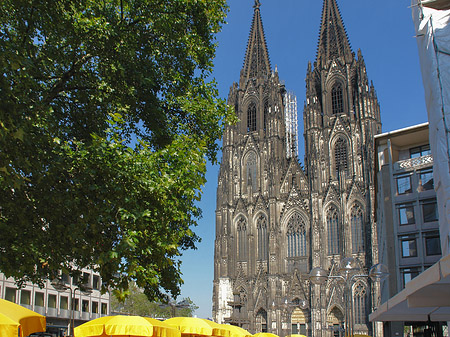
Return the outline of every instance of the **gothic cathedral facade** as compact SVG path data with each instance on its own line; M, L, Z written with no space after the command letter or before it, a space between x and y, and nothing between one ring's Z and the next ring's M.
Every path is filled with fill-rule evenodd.
M310 270L320 266L332 275L337 273L339 261L347 256L355 258L364 272L377 261L377 241L374 219L374 135L381 132L380 111L375 89L368 79L364 61L359 49L356 55L352 52L336 0L324 0L317 54L314 64L308 63L306 79L306 100L303 110L305 158L304 168L299 162L297 154L298 135L290 104L295 103L271 66L261 16L260 2L255 0L253 19L244 62L239 81L230 88L228 104L234 107L239 120L238 124L226 127L223 139L223 155L218 178L217 195L213 298L213 319L217 322L238 325L253 333L265 331L284 336L297 333L312 336L335 336L341 334L345 311L343 288L330 278L326 284L320 286L311 284L308 277ZM373 308L369 280L362 279L352 285L352 304L354 333L372 334L372 326L368 321L368 313Z

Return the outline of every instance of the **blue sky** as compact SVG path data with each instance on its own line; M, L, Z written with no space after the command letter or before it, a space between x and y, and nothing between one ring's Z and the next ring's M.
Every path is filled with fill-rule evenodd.
M427 121L427 116L413 23L411 15L410 0L393 0L384 2L363 0L337 0L352 49L356 53L360 48L366 64L368 76L376 89L381 108L381 116L384 132L406 127ZM272 68L277 66L280 79L284 81L287 89L295 93L298 100L300 146L300 162L304 162L303 123L303 103L305 99L305 78L308 61L314 62L318 40L323 0L260 0L262 17ZM195 231L203 240L198 245L198 250L185 252L182 258L182 269L184 282L180 298L189 297L200 307L196 312L197 317L206 318L211 317L212 305L213 266L215 227L216 190L218 171L218 166L208 165L207 180L200 206L203 210L203 217ZM216 56L214 76L218 83L220 96L226 100L232 82L238 82L243 62L252 20L254 0L229 0L228 22L217 36L218 48Z

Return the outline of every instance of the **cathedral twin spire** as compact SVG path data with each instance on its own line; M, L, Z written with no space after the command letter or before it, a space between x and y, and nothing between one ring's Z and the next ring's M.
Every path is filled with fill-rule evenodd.
M271 73L271 68L267 45L262 22L260 10L260 0L255 0L254 8L254 12L252 24L245 57L243 71L241 75L247 80L259 77L265 77Z

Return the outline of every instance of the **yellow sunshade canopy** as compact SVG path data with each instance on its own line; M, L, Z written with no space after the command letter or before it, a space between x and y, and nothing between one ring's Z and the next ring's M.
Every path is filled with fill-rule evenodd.
M0 314L2 314L16 323L19 324L20 330L20 336L24 337L36 332L45 332L46 328L46 318L43 316L33 311L12 302L0 298ZM17 337L18 333L16 329L16 331L14 336Z
M261 333L257 333L252 336L256 337L279 337L278 335L270 333L264 332L259 332Z
M203 319L206 323L212 327L212 336L219 337L230 337L231 333L230 329L227 329L225 325L219 324L210 320L206 319Z
M116 337L126 336L141 337L180 337L181 335L179 331L161 321L155 319L137 316L130 316L119 315L115 316L105 316L90 321L79 326L74 329L74 333L75 337L115 336Z
M231 336L229 337L249 337L253 336L251 333L244 329L240 327L232 325L224 324L223 324L226 328L230 330Z
M180 331L182 335L193 335L212 336L213 332L213 328L206 322L202 319L193 317L174 317L163 321L171 326L176 328Z
M5 337L17 337L20 325L20 324L8 317L3 314L0 314L0 336Z

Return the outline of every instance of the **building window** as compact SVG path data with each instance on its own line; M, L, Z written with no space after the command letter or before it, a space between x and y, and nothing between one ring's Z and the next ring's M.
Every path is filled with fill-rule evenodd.
M98 290L100 289L100 277L97 275L93 275L93 289Z
M17 292L16 288L5 287L5 299L11 302L16 303L16 292Z
M419 175L420 183L419 181L421 191L429 190L433 190L434 188L433 170L422 170L424 171L420 171Z
M60 299L60 309L68 310L68 297L64 296L61 296Z
M423 201L422 204L423 222L425 223L435 221L439 220L438 219L438 211L437 204L435 199L431 199L433 200Z
M415 223L414 206L413 204L410 203L406 204L398 205L399 225L408 225L413 224Z
M92 304L92 310L91 312L95 314L98 314L99 310L98 302L93 301Z
M332 113L335 114L343 113L343 93L342 88L340 84L338 84L333 87L331 94L332 100Z
M362 211L360 207L356 206L352 208L351 215L351 220L352 242L352 252L357 253L364 252L364 241L363 220L363 216Z
M348 162L347 164L348 159L347 154L347 143L343 138L339 138L335 143L334 154L336 172L336 176L339 176L339 172L345 172L346 174L348 167Z
M83 280L82 283L84 285L90 285L90 274L85 272L83 272L82 279Z
M267 228L267 224L266 217L262 215L260 215L257 221L258 246L258 259L261 260L267 260L268 254L268 241Z
M419 275L420 271L419 267L413 267L409 268L402 268L400 271L400 272L402 276L403 288L404 288L406 284L414 278Z
M247 243L246 226L246 222L245 217L241 216L238 221L237 225L238 247L238 257L239 261L246 261L247 257Z
M439 232L427 232L429 233L425 233L425 247L426 255L428 256L441 255L441 249Z
M405 175L407 176L398 176L396 177L397 191L398 194L405 194L410 193L412 192L411 177L410 175Z
M82 300L82 312L89 312L89 301L87 300Z
M247 174L247 186L251 186L253 191L255 191L257 186L257 160L256 155L253 151L248 155L246 164Z
M365 324L366 322L366 291L364 285L360 283L359 283L355 286L353 295L354 301L354 308L355 320L355 324Z
M57 300L57 296L53 294L49 294L48 297L48 307L51 308L56 308L57 306L56 307Z
M417 257L417 242L415 237L409 236L403 236L401 237L400 237L402 256L403 258L412 257Z
M107 311L107 303L101 303L101 313L102 315L106 315L108 314Z
M288 257L292 257L305 256L307 255L306 242L306 228L305 223L301 217L299 213L295 213L289 220L287 228L288 253Z
M340 237L338 221L338 214L337 209L333 207L328 210L327 215L328 249L328 254L331 255L339 254L340 250Z
M21 295L20 304L25 305L31 305L31 292L28 290L21 290Z
M247 132L251 132L256 131L256 105L253 101L249 106L247 112Z
M44 307L44 293L39 292L35 292L35 301L34 305L37 306Z
M424 145L416 147L410 149L410 158L417 158L422 156L431 155L431 152L429 144L425 145Z

